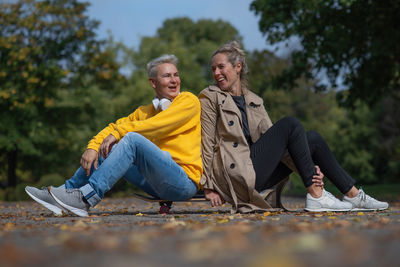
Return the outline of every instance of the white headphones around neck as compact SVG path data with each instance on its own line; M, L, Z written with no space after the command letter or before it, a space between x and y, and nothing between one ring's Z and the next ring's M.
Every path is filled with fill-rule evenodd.
M168 99L166 98L162 98L161 100L156 97L152 100L153 105L156 110L161 111L165 110L169 107L172 102Z

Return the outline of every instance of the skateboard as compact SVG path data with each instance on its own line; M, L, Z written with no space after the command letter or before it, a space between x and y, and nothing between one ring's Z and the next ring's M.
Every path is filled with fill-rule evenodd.
M185 200L173 201L161 199L155 197L134 193L134 197L142 200L148 202L158 202L160 206L159 213L162 214L168 214L172 206L173 202L204 202L209 200L206 200L204 194L200 193L197 194L190 199Z

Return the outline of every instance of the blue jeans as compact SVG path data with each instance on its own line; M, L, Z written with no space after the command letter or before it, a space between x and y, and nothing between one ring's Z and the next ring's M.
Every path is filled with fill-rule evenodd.
M66 181L65 188L79 188L88 202L92 207L99 203L107 191L109 191L118 180L123 177L129 182L137 186L150 195L159 198L174 201L189 199L195 195L197 191L197 187L180 166L175 162L167 151L163 151L150 141L138 133L130 132L123 137L118 144L114 145L112 150L106 159L100 156L97 171L92 167L90 176L87 175L81 166L72 177Z

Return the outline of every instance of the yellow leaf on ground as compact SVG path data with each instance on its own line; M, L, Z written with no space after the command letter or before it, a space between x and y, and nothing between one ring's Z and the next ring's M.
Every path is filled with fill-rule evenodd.
M263 213L264 218L266 216L270 216L271 214L271 212L267 211Z
M365 215L364 212L359 212L358 211L357 216L364 216Z
M379 219L379 223L385 224L390 223L390 219L386 217L383 217Z
M11 222L8 222L6 225L5 223L4 230L13 230L15 228L15 224Z
M63 224L60 226L60 230L68 230L69 227L65 224Z
M229 219L227 218L218 218L216 219L217 223L220 223L221 224L229 222Z
M87 224L86 224L81 220L77 221L73 226L75 228L83 228L87 227Z
M186 226L186 223L183 221L179 220L175 220L175 219L173 216L169 221L169 222L163 225L162 228L165 229L171 229L175 228L179 226Z

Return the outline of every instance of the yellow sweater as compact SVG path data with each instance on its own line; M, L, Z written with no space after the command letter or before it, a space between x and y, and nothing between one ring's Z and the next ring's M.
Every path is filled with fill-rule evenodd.
M199 188L202 172L201 147L200 103L197 97L191 93L187 92L181 92L172 102L170 106L165 111L157 112L152 104L141 106L128 116L118 119L115 123L111 123L105 128L92 138L87 147L89 149L98 150L102 142L108 135L112 134L118 141L129 132L135 132L142 135L151 141L161 149L170 153L174 161L181 166L190 179L192 179Z

